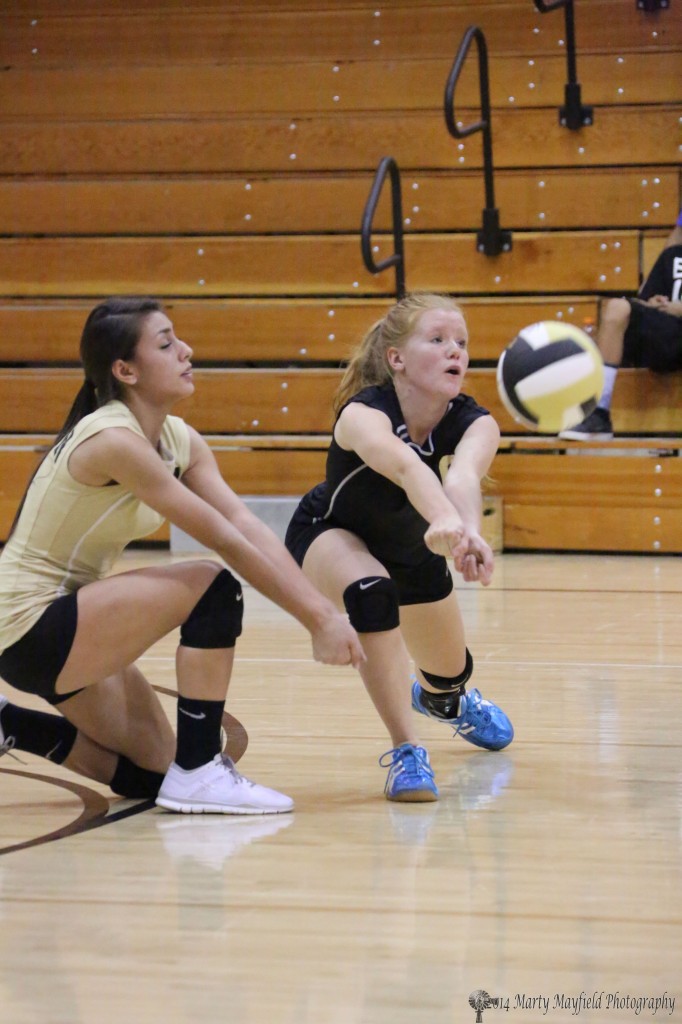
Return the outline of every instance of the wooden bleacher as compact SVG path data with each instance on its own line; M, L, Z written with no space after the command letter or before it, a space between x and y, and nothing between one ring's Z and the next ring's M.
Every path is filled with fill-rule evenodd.
M600 296L636 291L679 210L679 121L682 114L682 23L670 10L651 14L614 0L576 3L577 65L585 103L594 104L594 125L573 133L557 123L566 77L562 11L540 15L529 0L489 0L476 5L475 21L486 33L490 64L496 195L502 226L513 231L513 250L492 259L475 251L484 200L480 135L456 143L446 132L441 110L445 77L473 11L470 3L388 1L380 9L361 0L200 0L110 0L105 14L97 0L6 0L0 23L0 540L7 530L28 476L78 388L77 341L85 315L99 297L120 292L151 293L164 299L181 335L194 346L198 395L181 411L207 435L226 477L244 494L300 493L321 476L331 420L331 396L346 354L391 301L393 275L370 276L361 263L358 228L379 158L391 154L401 167L408 287L448 291L461 297L471 329L470 391L497 416L505 436L492 473L505 507L505 546L518 549L682 551L669 511L679 499L680 378L627 370L619 375L614 403L615 442L597 447L526 437L501 406L494 385L494 362L520 327L540 318L595 325ZM477 59L472 54L456 91L457 114L464 124L477 119ZM389 194L378 205L374 242L377 260L391 252ZM652 473L666 480L662 495L649 496Z

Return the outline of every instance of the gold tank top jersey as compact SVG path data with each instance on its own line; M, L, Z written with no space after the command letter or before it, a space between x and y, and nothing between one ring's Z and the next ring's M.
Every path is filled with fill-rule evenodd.
M127 544L152 533L162 524L164 518L120 485L90 486L79 483L71 475L68 467L69 457L77 446L100 431L110 427L124 427L144 437L142 429L132 413L123 402L113 401L80 420L71 432L47 454L31 484L17 525L0 556L0 652L21 638L55 599L107 574ZM189 467L190 441L188 427L180 417L167 416L162 430L159 454L170 473L179 476Z

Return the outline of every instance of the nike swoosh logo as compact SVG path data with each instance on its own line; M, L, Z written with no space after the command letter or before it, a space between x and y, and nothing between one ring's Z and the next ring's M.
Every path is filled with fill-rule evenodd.
M197 720L202 720L206 718L206 714L204 713L195 714L188 711L183 708L179 708L179 711L187 716Z
M243 597L242 593L239 593L236 597L236 601L240 601L244 598Z
M359 583L360 590L365 590L376 584L381 581L378 579L376 579L366 583Z

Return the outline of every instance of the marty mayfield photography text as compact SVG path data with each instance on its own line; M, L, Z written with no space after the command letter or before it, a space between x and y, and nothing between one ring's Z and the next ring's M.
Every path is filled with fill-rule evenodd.
M638 996L616 992L601 991L592 993L581 992L578 996L557 993L552 996L517 994L513 997L500 997L493 1001L493 1007L507 1011L512 1010L532 1010L547 1015L551 1010L569 1010L576 1016L583 1012L595 1011L631 1010L634 1016L645 1015L655 1016L658 1014L671 1016L674 1012L676 997L665 992L661 995L653 996Z

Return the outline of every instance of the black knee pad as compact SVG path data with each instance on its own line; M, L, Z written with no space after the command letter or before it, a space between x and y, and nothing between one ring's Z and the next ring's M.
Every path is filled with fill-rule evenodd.
M420 670L425 680L436 689L444 691L450 691L463 689L473 672L473 659L467 647L466 652L466 661L464 671L457 676L453 677L445 677L430 673L420 668Z
M114 775L109 785L112 791L123 797L141 799L156 799L165 775L153 771L141 768L124 756L120 754Z
M241 585L228 570L223 569L210 585L180 628L180 644L187 647L207 649L232 648L242 631L243 601Z
M399 626L399 595L397 586L393 580L380 576L372 576L358 580L348 586L343 594L343 599L351 624L358 633L371 633L391 630Z

